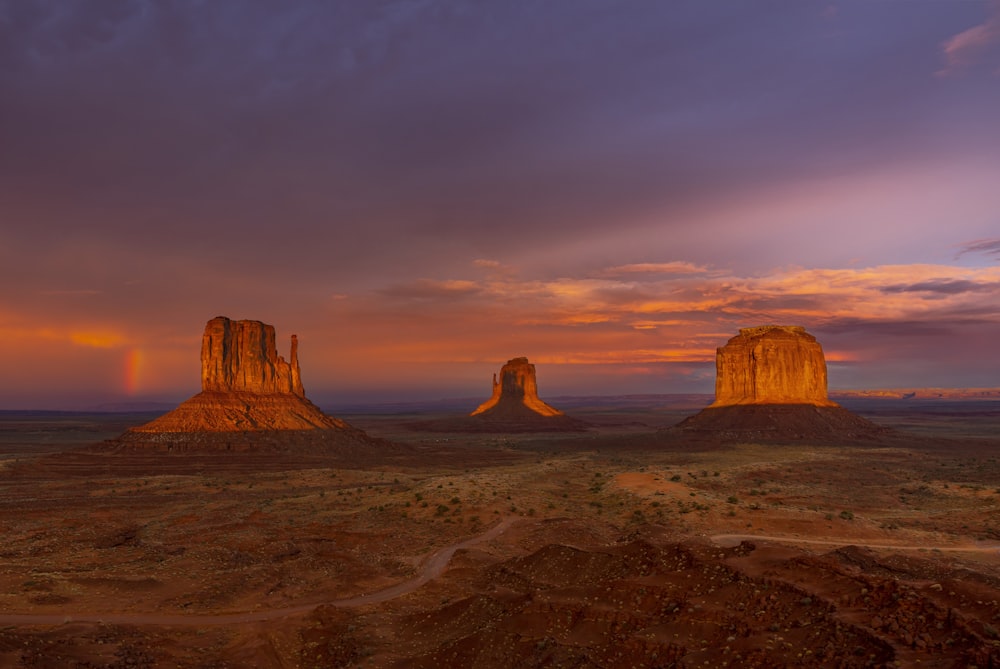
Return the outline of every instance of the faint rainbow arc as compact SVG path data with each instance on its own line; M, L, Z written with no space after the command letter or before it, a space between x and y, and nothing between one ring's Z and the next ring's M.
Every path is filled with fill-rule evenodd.
M143 363L143 353L139 348L131 347L125 354L123 383L126 394L132 396L138 393L140 387L141 375Z

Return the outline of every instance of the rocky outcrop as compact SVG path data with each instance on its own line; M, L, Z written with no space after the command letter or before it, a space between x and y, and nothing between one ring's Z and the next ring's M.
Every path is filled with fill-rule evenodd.
M191 434L310 430L339 430L362 436L362 432L351 427L345 422L325 414L305 397L298 360L298 343L296 335L292 336L289 362L277 354L274 327L258 321L248 320L234 321L224 317L215 317L206 324L201 346L202 392L185 401L172 411L123 435L122 440L156 442L164 440L189 440Z
M538 396L535 366L525 357L510 359L501 369L499 379L494 373L491 398L472 412L472 416L514 417L531 415L549 417L560 416L564 414L540 400Z
M810 404L818 406L837 406L827 398L827 370L822 348L817 339L798 326L765 325L758 327L740 329L739 335L729 340L725 346L717 349L716 368L716 396L713 407L747 404Z
M718 441L792 442L882 438L889 430L856 415L828 399L826 363L821 346L814 337L798 326L765 325L760 327L744 328L717 351L716 397L712 405L678 424L675 429L705 436Z
M523 357L510 359L493 378L491 397L469 415L443 418L411 423L410 427L416 430L434 432L489 433L584 432L590 427L587 423L566 415L541 400L538 396L535 366Z
M288 393L304 397L297 354L298 348L297 335L291 335L291 349L289 363L277 354L274 327L258 321L248 320L233 321L225 317L216 317L206 324L201 347L202 390L206 392L244 392L264 394Z

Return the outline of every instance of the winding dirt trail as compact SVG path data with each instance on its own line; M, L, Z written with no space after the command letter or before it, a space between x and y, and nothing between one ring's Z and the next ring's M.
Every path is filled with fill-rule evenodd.
M70 612L55 614L16 614L0 613L0 625L59 625L78 622L142 625L185 626L218 626L251 623L271 620L304 614L322 605L351 608L384 602L414 591L443 572L456 551L497 538L516 521L517 517L508 517L483 533L437 550L429 555L416 577L378 591L345 599L301 604L289 607L240 613L216 614L103 613L90 613Z
M956 552L989 553L1000 554L1000 545L996 544L985 545L975 544L945 546L935 545L905 545L872 543L862 540L807 539L795 537L772 535L728 534L719 534L708 537L712 542L723 547L733 547L744 541L767 541L779 543L817 545L842 547L847 546L855 546L874 549Z

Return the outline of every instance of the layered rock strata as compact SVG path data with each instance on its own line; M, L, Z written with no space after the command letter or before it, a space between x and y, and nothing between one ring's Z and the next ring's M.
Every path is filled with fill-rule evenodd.
M837 406L827 397L827 370L823 350L816 338L799 326L766 325L758 327L740 329L739 335L730 339L725 346L717 349L716 368L716 396L713 407L746 404L810 404L818 406Z
M469 415L499 418L511 418L539 416L546 417L563 416L562 412L543 402L538 396L535 366L525 357L510 359L500 370L499 379L494 373L491 398Z
M201 354L202 382L202 392L245 392L263 394L289 393L304 398L298 359L298 343L296 334L291 336L290 362L286 362L283 357L277 354L274 327L259 321L247 320L234 321L224 317L216 317L207 323L203 334Z
M298 343L296 335L292 335L289 362L277 353L274 327L258 321L248 320L234 321L224 317L215 317L206 324L201 349L202 392L188 399L171 412L126 433L127 438L150 440L152 435L206 433L218 433L331 429L356 431L343 421L326 415L305 397L298 360Z

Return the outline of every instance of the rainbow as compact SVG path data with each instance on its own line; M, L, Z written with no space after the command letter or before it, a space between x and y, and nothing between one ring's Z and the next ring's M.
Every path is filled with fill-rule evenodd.
M123 382L125 393L131 396L136 395L139 389L143 359L143 355L141 350L133 347L127 350L125 354L124 367L124 378Z

